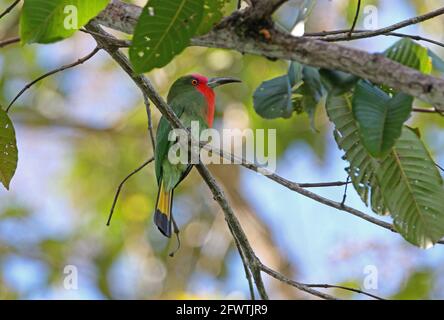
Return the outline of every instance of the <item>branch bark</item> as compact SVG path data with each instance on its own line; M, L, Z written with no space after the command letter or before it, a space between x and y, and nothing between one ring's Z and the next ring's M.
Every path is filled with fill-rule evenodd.
M225 19L209 33L203 36L192 39L191 44L198 46L231 49L244 53L259 55L274 59L294 60L312 66L338 70L352 74L379 84L384 84L402 92L421 99L434 105L439 111L444 111L444 80L424 74L395 62L379 54L374 54L328 42L306 37L294 37L287 33L276 30L269 24L260 20L255 24L251 24L249 17L254 16L255 6L243 11L237 11ZM94 20L104 26L127 33L132 33L142 9L137 6L124 3L118 0L113 0L111 4ZM420 22L438 16L444 8L440 9L427 15L421 19L409 19L410 24ZM266 39L260 34L260 29L265 26L269 29L271 37ZM387 28L387 32L398 29L402 23ZM275 5L284 1L272 0Z

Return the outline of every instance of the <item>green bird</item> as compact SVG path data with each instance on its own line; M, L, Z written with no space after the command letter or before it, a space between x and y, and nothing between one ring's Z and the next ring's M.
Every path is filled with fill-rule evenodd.
M215 110L215 95L213 88L221 85L241 81L236 79L227 77L223 78L214 78L210 79L198 74L192 74L177 79L172 86L168 94L167 101L170 106L186 128L191 128L191 121L198 121L200 131L207 128L211 128L213 123ZM162 116L159 123L156 136L155 166L156 176L159 188L157 198L154 217L154 221L161 233L167 237L171 237L173 217L172 213L173 193L175 188L188 174L192 168L192 164L182 164L184 163L173 164L169 161L168 156L169 149L175 142L168 139L169 134L172 128L167 119Z

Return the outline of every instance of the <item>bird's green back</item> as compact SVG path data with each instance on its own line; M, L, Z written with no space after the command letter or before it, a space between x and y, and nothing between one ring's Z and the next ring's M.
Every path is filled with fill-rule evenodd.
M191 90L185 90L180 94L169 95L168 103L179 118L185 127L189 129L192 121L198 121L200 130L207 128L206 120L207 104L203 96L203 95L194 88ZM169 149L174 142L167 139L172 128L167 119L162 116L158 126L156 138L155 168L157 181L159 183L164 173L168 175L170 188L174 186L181 180L181 173L187 169L183 164L173 165L168 160L168 153Z

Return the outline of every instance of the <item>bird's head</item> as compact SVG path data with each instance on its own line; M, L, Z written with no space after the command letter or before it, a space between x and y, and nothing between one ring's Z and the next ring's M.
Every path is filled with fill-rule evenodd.
M237 82L242 82L239 80L234 78L228 77L213 78L209 79L199 74L193 74L182 77L175 81L170 90L168 96L168 104L179 98L180 103L185 102L188 108L196 108L203 111L208 127L212 127L215 110L215 94L213 89L221 85Z
M226 77L208 78L202 75L198 74L194 74L181 77L174 82L169 92L168 96L168 100L170 101L179 95L185 95L188 93L199 93L204 95L204 97L208 97L214 94L213 89L219 86L230 83L241 82L240 80L230 77Z

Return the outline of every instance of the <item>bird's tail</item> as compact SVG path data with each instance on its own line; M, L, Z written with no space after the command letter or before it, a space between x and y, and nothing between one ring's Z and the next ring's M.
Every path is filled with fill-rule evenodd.
M163 181L161 181L158 193L155 212L154 217L154 221L161 233L167 237L171 237L172 231L172 212L173 190L169 191L165 191Z

